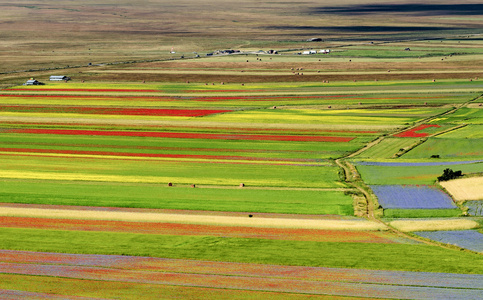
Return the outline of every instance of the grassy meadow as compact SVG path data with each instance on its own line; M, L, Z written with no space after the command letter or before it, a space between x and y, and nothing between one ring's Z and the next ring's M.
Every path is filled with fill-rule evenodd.
M409 186L446 192L437 181L445 169L461 170L465 179L480 176L483 171L482 117L483 41L480 37L482 6L474 0L413 5L408 3L377 4L356 0L344 0L340 3L225 1L192 2L142 1L45 1L38 3L27 1L0 4L0 18L3 22L0 77L0 256L0 295L35 297L154 298L153 293L166 293L165 298L219 299L364 298L390 299L411 295L436 299L445 292L463 299L480 293L483 273L481 253L471 248L424 238L411 232L461 230L461 237L481 238L482 217L458 202L449 208L389 208L373 191L388 184L402 190ZM67 254L71 260L54 277L48 253ZM122 265L118 256L153 261L134 266ZM426 274L433 275L437 283L405 282ZM332 273L362 272L347 279L334 279ZM117 220L96 217L103 212L120 212ZM67 75L71 81L50 82L50 75ZM207 262L219 264L208 271L196 268ZM31 77L46 85L21 85ZM308 50L330 49L330 53L302 54ZM116 260L108 265L90 265L97 260ZM266 268L285 270L284 276L262 270ZM216 52L225 49L240 50L232 55ZM167 260L163 266L154 265L154 259ZM109 280L91 276L104 272ZM24 269L23 254L32 268ZM423 207L430 199L417 199ZM377 272L380 277L366 281Z

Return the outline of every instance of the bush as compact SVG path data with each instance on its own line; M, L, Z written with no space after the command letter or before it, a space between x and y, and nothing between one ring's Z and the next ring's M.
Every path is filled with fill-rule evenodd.
M462 172L461 170L457 171L452 171L454 170L448 168L443 171L443 175L438 177L437 176L438 181L447 181L453 179L455 179L462 176Z

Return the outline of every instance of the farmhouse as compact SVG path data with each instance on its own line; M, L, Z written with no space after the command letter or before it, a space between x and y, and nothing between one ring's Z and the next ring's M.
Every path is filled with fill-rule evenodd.
M72 78L70 78L66 76L60 75L61 76L56 75L52 75L49 80L52 81L67 81L71 79Z
M38 81L32 78L28 80L27 81L27 82L22 85L44 85L44 83Z

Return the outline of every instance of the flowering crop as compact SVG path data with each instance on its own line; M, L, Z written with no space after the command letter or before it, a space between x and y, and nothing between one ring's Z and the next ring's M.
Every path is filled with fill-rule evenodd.
M227 110L183 109L164 109L142 108L127 108L105 107L87 107L65 106L1 106L0 111L17 112L30 112L53 113L67 113L90 114L124 115L135 115L158 116L174 116L193 117L197 117L220 113L230 112L232 110Z
M75 130L53 129L12 129L7 132L20 133L43 134L72 135L82 135L105 136L126 136L147 137L170 138L197 139L211 139L234 140L250 140L273 141L295 141L318 142L348 142L354 139L354 137L319 136L275 135L259 135L237 134L222 134L200 133L165 132L149 132L127 131L110 131L88 130Z
M25 148L0 148L0 152L34 153L52 153L59 154L82 155L109 156L132 157L165 158L181 158L215 160L236 160L259 161L301 162L318 162L318 159L283 158L271 157L250 157L244 156L222 155L207 155L185 154L171 154L149 153L114 152L112 151L99 151L77 150L40 149Z
M441 191L433 187L428 186L380 185L373 185L371 188L377 196L380 205L385 209L454 209L456 206L448 195Z
M479 252L483 252L483 234L475 230L456 230L454 231L427 231L415 232L417 235L434 240L444 243L455 245L464 248L474 251Z
M482 217L483 215L483 200L481 201L474 200L470 201L466 201L464 204L464 206L468 207L468 214L472 216L478 216Z
M144 222L100 220L83 220L80 222L76 219L60 219L25 217L6 217L0 216L0 225L4 227L69 230L90 231L127 232L133 233L152 234L189 235L206 235L241 238L251 238L277 240L315 241L326 242L346 242L369 243L382 243L387 244L400 243L404 243L404 240L396 238L386 232L331 230L296 228L272 228L229 226L222 226L191 224L161 223L150 223L148 227Z
M420 131L430 127L440 127L440 125L432 124L423 124L414 128L395 135L393 136L400 137L424 137L430 135L427 133L418 133L418 131Z
M336 268L274 265L182 259L148 257L144 256L67 254L59 253L17 251L7 251L1 250L0 255L1 260L0 269L2 273L25 275L32 275L54 277L58 280L70 278L98 281L96 287L103 282L119 282L127 286L131 282L153 284L153 286L176 286L213 288L225 290L228 299L244 294L245 290L314 294L377 298L382 296L399 299L403 299L410 295L416 299L479 299L481 291L478 287L481 282L481 275L441 273L407 272L379 270L364 270L352 268ZM52 297L51 293L40 296ZM75 287L70 293L75 293Z

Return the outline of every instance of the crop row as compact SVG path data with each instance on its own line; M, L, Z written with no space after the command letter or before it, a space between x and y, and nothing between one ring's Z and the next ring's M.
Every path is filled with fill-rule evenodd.
M126 176L85 173L69 173L54 171L63 165L75 171L74 167L89 169L108 165L109 161L84 161L84 164L74 161L70 166L66 164L56 164L57 160L42 160L52 164L52 168L43 168L38 172L16 171L5 171L1 173L0 188L0 202L13 203L109 207L128 207L139 208L218 211L234 211L252 213L281 213L333 215L353 215L353 198L342 191L332 190L282 188L282 186L317 186L325 188L344 187L336 182L337 171L333 168L307 167L281 166L260 167L254 168L250 165L227 165L206 167L206 165L197 163L166 163L137 161L132 163L146 168L150 167L158 172L164 167L166 171L160 176ZM247 171L260 168L251 174L251 180L243 176L243 171ZM306 172L315 177L314 182L303 180ZM213 178L217 175L225 175L225 178ZM271 172L277 172L282 175L270 175ZM316 180L318 176L324 176L323 180ZM196 188L190 188L190 184L196 184ZM32 168L38 169L40 167L32 164ZM267 188L277 184L281 187ZM240 183L244 183L245 187L240 188ZM24 158L27 163L33 160Z
M457 230L455 231L423 231L415 232L417 235L444 243L454 245L474 251L479 252L483 252L483 234L476 230Z
M408 242L403 239L399 239L387 232L375 231L324 230L318 229L307 229L250 227L232 226L222 226L191 224L167 223L157 223L151 222L147 224L139 222L100 220L83 220L80 223L78 219L60 219L24 217L4 217L0 216L0 227L27 228L58 230L93 231L120 232L150 234L215 236L222 237L247 238L304 241L334 242L349 243L381 243L385 244L402 243ZM255 218L260 217L256 213Z
M128 108L106 107L93 107L79 106L75 107L69 106L21 106L18 105L14 106L0 106L0 112L19 112L42 113L64 113L71 114L69 113L82 114L96 114L119 115L132 115L155 116L172 116L195 117L207 116L213 114L230 112L230 110L211 110L189 109L165 109L143 108Z
M436 299L444 297L472 298L478 294L478 289L470 288L465 289L429 286L391 285L371 282L372 276L367 279L356 282L341 280L335 282L330 279L320 280L313 280L311 276L305 279L286 277L285 273L278 272L278 266L272 266L275 270L268 276L261 276L256 272L243 272L248 274L239 274L229 275L214 273L211 267L207 273L198 274L184 271L178 272L157 272L157 270L120 269L103 266L79 266L55 264L49 265L39 262L26 264L22 263L0 263L0 269L2 273L51 276L89 280L132 282L146 284L205 287L229 290L237 290L237 293L246 290L292 293L328 294L351 296L376 297L382 293L387 296L399 298L409 293L417 298ZM325 277L332 272L341 273L346 278L354 273L345 274L346 270L338 269L323 269L316 273L322 273ZM297 273L298 268L292 268L289 272L290 274ZM196 262L190 262L196 267L204 262ZM229 265L218 266L223 269L232 267ZM243 267L243 265L233 264L237 267ZM285 271L285 267L280 268Z
M110 232L32 229L20 228L0 228L0 238L4 250L20 250L42 252L142 256L177 259L190 259L222 262L226 261L242 263L322 267L348 267L358 269L414 271L423 269L430 272L439 272L469 274L481 274L483 269L483 257L470 253L453 251L423 244L335 243L326 242L296 241L206 236L191 236ZM404 260L394 260L400 256L404 256ZM445 263L441 264L442 259Z
M104 136L120 136L143 137L173 138L194 139L211 139L234 140L251 140L274 141L299 141L322 142L348 142L355 138L353 137L316 136L275 135L258 135L222 134L200 133L187 133L165 132L150 132L128 131L112 131L90 130L77 130L55 129L10 129L3 132L17 133L38 134L73 135Z
M423 164L390 163L379 165L379 163L367 165L357 163L357 168L366 184L377 185L410 184L420 184L433 185L437 179L442 174L444 169L449 168L456 170L460 170L464 173L468 173L481 172L482 160L476 160L478 161L457 162L430 164L423 163Z
M442 191L430 186L417 186L395 185L372 185L371 188L376 195L381 206L385 209L454 209L456 206L450 197Z

